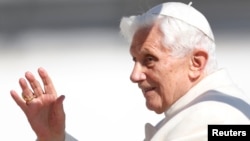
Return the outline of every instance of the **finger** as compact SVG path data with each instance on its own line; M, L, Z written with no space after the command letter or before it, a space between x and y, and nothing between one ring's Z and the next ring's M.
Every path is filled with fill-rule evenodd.
M45 69L41 68L40 69L39 67L38 72L42 80L44 85L44 89L45 93L52 94L56 94L56 90L55 89L52 81Z
M18 95L16 91L12 90L11 89L10 93L12 97L18 106L24 111L25 111L27 105L26 104L24 100Z
M33 90L35 96L37 97L43 94L44 93L42 88L38 80L35 79L34 75L30 72L26 72L25 75L26 79L29 81L30 85Z
M52 121L52 127L54 127L57 131L58 132L64 132L65 126L65 113L63 107L63 102L65 98L65 96L63 95L58 97L53 105L52 117L53 117L52 119L56 121Z
M29 87L25 79L24 78L20 78L19 81L20 86L22 90L22 96L24 99L27 98L29 99L34 97L33 93Z
M61 115L64 114L62 115L66 114L64 112L63 106L63 102L65 98L65 96L64 95L60 95L62 96L58 97L55 103L55 109L58 109L54 112L58 113L55 115Z

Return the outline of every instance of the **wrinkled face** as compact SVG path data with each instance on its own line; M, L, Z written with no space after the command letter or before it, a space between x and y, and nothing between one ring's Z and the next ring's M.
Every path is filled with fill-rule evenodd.
M143 94L146 100L146 104L147 108L156 112L160 114L166 110L177 100L184 94L187 92L189 86L188 83L188 57L176 58L170 55L170 50L162 45L161 38L162 40L162 34L157 26L150 28L144 28L137 31L134 36L131 44L130 51L132 57L134 61L134 67L132 72L130 78L132 82L137 83Z

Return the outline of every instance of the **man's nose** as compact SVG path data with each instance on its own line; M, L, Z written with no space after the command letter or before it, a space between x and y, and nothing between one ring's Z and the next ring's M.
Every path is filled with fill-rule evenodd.
M143 72L143 67L138 64L135 64L131 74L130 76L130 80L134 83L137 83L141 81L146 79L146 76L144 70Z

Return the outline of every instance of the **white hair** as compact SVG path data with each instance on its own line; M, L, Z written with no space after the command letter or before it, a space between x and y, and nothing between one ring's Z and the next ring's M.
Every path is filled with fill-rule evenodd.
M164 36L162 42L164 46L169 48L173 51L172 52L173 57L181 57L186 55L195 49L199 48L207 52L208 54L208 60L205 68L205 72L208 74L211 73L217 69L217 64L215 52L215 45L214 41L209 38L208 36L198 29L180 20L169 16L161 15L143 14L137 16L123 17L120 24L120 31L123 36L130 42L131 42L135 32L139 29L153 26L156 22L160 21L160 29Z

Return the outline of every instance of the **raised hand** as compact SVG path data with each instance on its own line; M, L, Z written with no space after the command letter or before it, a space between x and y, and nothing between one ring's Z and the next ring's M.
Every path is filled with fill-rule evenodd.
M30 71L25 73L25 78L20 78L19 83L22 90L21 97L17 92L13 90L10 91L11 96L17 104L24 112L32 128L36 134L39 141L64 141L65 135L65 115L63 107L63 103L64 97L63 95L58 97L52 81L47 73L44 68L39 68L38 73L43 83L43 87Z

